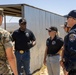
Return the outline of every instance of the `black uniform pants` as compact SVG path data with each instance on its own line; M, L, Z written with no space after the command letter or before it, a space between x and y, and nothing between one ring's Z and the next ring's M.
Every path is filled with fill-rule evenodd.
M76 75L76 70L71 70L68 75Z

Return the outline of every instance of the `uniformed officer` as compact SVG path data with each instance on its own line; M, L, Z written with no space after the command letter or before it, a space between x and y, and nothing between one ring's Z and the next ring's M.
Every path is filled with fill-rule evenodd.
M49 27L51 28L45 30L48 30L48 33L50 37L46 40L46 46L44 58L44 64L48 65L47 66L48 72L49 75L60 75L60 62L59 64L60 57L59 52L62 46L63 46L63 42L62 38L58 37L57 35L58 29L55 27Z
M64 49L62 61L63 61L65 68L68 73L68 75L76 75L76 10L72 10L72 12L71 10L67 16L67 23L70 28L71 28L69 32L66 36L64 42Z
M31 48L36 44L36 40L34 35L33 32L26 28L26 20L25 19L21 19L20 18L19 23L20 28L14 31L12 35L13 40L15 43L15 54L17 59L17 63L18 71L19 75L23 74L22 73L21 70L22 72L21 66L25 67L24 68L24 72L25 70L26 75L31 75L30 70L30 48Z
M14 75L18 75L16 63L16 59L13 52L13 47L11 37L9 32L1 28L0 29L0 75L12 75L10 74L9 73L9 69L7 65L7 58L9 63L9 64L11 67L14 73ZM0 8L0 26L2 24L3 18L3 9Z
M67 22L65 22L64 25L60 26L63 27L64 30L67 34L69 32L71 28L67 25ZM63 69L64 75L67 75L68 73L66 70L62 60L60 61L60 65L61 65ZM61 53L61 60L63 58L64 50L64 44L63 46L62 50L63 49ZM64 41L66 40L65 38ZM65 37L66 39L66 36Z

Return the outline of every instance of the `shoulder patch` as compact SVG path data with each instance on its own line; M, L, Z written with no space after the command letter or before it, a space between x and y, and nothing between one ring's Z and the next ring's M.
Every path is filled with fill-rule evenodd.
M29 37L29 33L26 32L26 36Z
M52 41L52 45L55 45L56 43L56 41Z
M69 40L72 42L76 40L76 34L73 33L69 35Z

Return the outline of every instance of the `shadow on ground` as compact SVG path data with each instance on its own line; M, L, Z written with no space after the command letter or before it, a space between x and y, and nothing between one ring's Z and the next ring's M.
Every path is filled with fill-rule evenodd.
M41 69L32 75L48 75L47 68L47 67L43 65ZM60 75L64 75L63 72L62 67L60 67Z

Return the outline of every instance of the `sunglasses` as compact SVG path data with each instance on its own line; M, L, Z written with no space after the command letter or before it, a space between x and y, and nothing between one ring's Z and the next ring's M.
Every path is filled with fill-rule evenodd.
M48 32L51 32L51 30L48 30Z
M72 18L71 16L68 16L67 19Z
M26 25L26 22L22 23L19 25Z
M76 19L76 18L74 18L70 16L68 16L67 19L71 18Z

